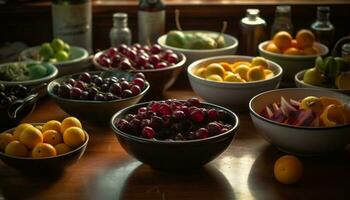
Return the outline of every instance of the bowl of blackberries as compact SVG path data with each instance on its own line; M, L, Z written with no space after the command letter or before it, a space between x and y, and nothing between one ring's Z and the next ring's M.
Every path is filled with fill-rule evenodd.
M27 116L34 110L38 97L38 93L35 89L31 89L26 86L21 85L9 86L5 86L4 84L0 84L0 129L2 131L7 129L16 125L23 119Z
M97 71L95 72L85 72L64 76L53 81L47 86L48 93L60 107L64 111L85 121L100 123L108 123L112 115L119 110L126 107L137 103L146 93L150 87L143 74L141 73L132 73L120 71Z
M186 59L182 53L176 53L171 50L162 48L162 47L156 44L151 46L147 45L143 46L136 44L129 46L123 44L117 47L113 47L97 53L93 58L93 62L96 67L101 70L119 70L132 71L144 73L151 86L150 93L155 94L161 94L171 86L172 86L181 72Z
M185 100L180 100L172 99L160 101L152 101L133 105L117 112L111 119L111 126L121 146L131 155L142 162L149 165L154 168L162 170L184 170L197 168L211 161L221 154L231 143L239 126L239 120L236 114L226 108L213 104L200 102L197 98L192 98Z

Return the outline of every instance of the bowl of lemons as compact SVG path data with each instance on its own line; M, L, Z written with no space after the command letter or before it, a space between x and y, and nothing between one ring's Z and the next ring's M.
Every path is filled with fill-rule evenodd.
M58 68L59 72L59 76L79 72L84 70L88 68L89 64L89 54L87 50L83 48L76 46L71 46L67 43L61 39L56 38L49 42L43 42L40 46L36 46L26 49L20 53L20 59L26 61L34 61L47 62L53 64Z
M328 54L328 48L324 45L315 41L315 36L311 31L304 29L299 30L294 39L289 33L285 31L281 31L275 34L271 40L260 43L258 47L260 56L275 62L279 64L284 70L282 81L281 83L283 86L290 87L294 86L294 78L295 74L302 70L309 68L314 65L315 58L319 56L324 56Z
M41 172L39 173L45 172L62 171L63 169L79 160L84 153L89 139L88 135L77 118L73 117L67 117L62 122L55 120L51 120L45 123L23 123L11 129L7 130L0 134L0 159L7 165L21 171L30 173Z
M248 102L252 97L261 92L278 88L282 75L283 70L277 63L267 60L262 57L236 56L218 56L199 60L191 64L188 68L187 72L190 83L195 93L208 102L213 103L239 111L248 109Z

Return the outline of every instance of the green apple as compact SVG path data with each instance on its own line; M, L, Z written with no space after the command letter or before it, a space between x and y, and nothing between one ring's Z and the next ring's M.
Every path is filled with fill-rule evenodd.
M45 42L47 43L43 43L40 48L39 51L40 56L45 60L49 60L54 54L54 51L50 44L51 43L49 43Z
M54 56L55 59L56 57L57 61L64 61L68 60L69 56L69 55L66 51L62 50L61 50L57 52L56 52Z
M52 40L51 45L54 51L57 52L61 50L64 50L65 46L65 43L62 39L56 38Z

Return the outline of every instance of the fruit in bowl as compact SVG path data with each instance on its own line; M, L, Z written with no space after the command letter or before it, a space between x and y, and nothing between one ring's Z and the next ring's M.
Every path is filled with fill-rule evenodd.
M142 103L128 107L116 113L111 120L111 126L116 135L119 142L127 152L139 160L157 169L170 170L183 170L185 169L199 167L214 159L229 146L239 126L239 119L233 112L225 108L212 104L199 102L195 97L187 100L179 100L173 99L162 101L157 101Z
M61 122L55 120L51 120L45 123L37 123L31 124L27 123L23 123L12 129L6 131L0 134L0 157L8 165L20 170L39 171L61 170L66 166L74 162L80 158L85 150L89 138L88 135L77 118L73 117L67 117Z
M69 59L70 57L70 49L71 49L70 45L59 38L55 38L49 43L50 42L46 42L40 45L39 54L33 55L38 59L36 60L48 61L54 63L60 61L65 61Z

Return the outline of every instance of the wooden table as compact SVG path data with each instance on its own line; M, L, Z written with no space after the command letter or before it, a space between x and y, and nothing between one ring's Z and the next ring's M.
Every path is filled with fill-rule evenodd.
M273 164L278 157L285 154L268 143L258 134L252 123L248 113L239 113L241 124L236 136L229 148L216 159L203 167L193 172L183 173L172 173L157 171L141 163L130 156L122 149L112 131L109 127L99 127L86 123L82 124L90 135L90 141L83 157L75 164L66 169L64 173L40 177L33 177L24 175L0 162L0 199L89 199L99 200L118 199L148 199L155 200L182 199L186 200L203 199L349 199L350 195L349 189L350 183L350 152L346 151L320 158L301 158L304 165L304 174L302 180L297 184L289 186L276 182L273 175ZM61 120L68 115L64 112L50 99L46 98L39 101L37 108L24 122L44 122L52 119ZM165 94L164 98L188 98L196 95L187 86L183 87L172 88Z

